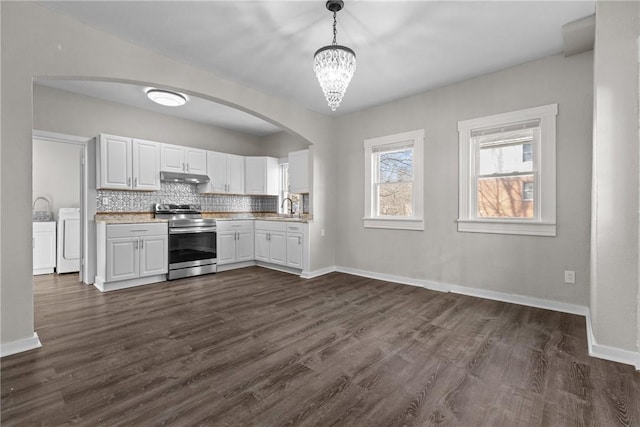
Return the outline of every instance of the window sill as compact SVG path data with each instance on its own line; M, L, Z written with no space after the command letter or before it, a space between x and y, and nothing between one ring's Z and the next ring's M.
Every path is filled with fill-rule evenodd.
M556 223L551 223L517 220L497 220L493 219L489 220L469 219L458 219L458 232L465 232L504 234L556 237Z
M397 229L404 230L424 231L424 222L422 218L377 218L365 217L363 220L365 228Z

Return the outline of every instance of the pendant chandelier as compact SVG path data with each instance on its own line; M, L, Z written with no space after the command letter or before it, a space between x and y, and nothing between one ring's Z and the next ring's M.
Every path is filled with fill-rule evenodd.
M326 8L333 13L333 43L319 49L315 52L313 64L315 73L322 89L329 106L334 111L337 109L354 74L356 67L356 59L355 52L351 49L345 46L338 45L336 41L337 31L336 27L337 23L336 16L337 12L343 8L344 4L342 0L330 0L326 2Z

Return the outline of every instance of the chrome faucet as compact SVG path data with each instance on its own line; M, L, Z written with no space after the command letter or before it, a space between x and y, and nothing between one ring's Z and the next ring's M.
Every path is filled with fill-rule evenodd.
M289 211L289 215L293 216L293 203L291 198L287 197L288 198L283 199L281 206L281 208L284 208L285 202L288 200L290 203Z

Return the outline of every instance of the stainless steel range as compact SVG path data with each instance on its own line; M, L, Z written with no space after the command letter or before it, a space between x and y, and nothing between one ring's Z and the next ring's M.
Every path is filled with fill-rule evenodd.
M203 219L199 205L155 204L155 217L159 219L168 219L169 239L169 271L168 280L211 273L215 273L217 268L216 227L216 219Z

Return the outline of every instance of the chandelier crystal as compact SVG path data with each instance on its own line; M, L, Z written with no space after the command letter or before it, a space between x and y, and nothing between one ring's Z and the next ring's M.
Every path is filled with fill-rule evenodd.
M336 15L343 7L343 1L339 0L329 0L326 4L327 9L333 13L333 44L322 47L315 52L313 65L314 70L329 106L334 111L337 109L344 96L346 90L356 70L356 56L353 50L345 46L338 45L336 41L337 31L336 27L337 25Z

